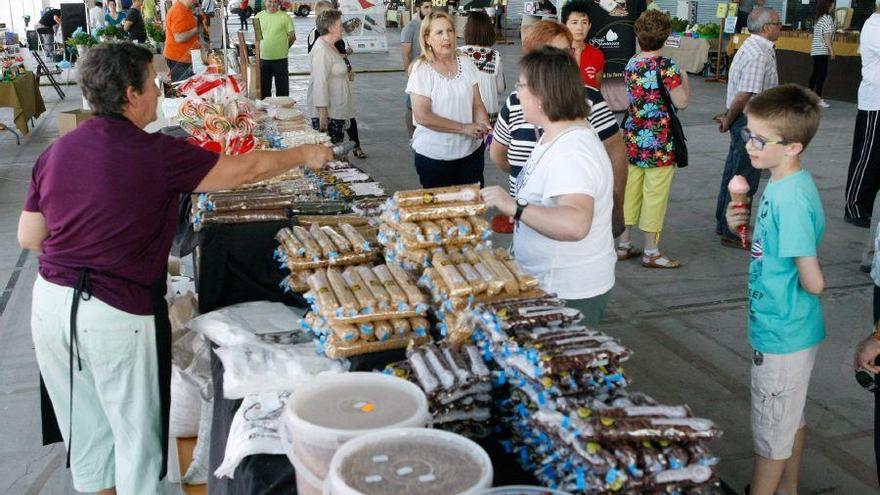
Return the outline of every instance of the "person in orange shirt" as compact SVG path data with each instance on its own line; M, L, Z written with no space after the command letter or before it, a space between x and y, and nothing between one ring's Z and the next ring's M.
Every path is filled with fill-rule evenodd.
M180 81L193 75L192 66L192 60L190 50L199 48L198 33L198 22L191 8L196 0L175 0L166 17L166 38L164 50L164 55L170 71L172 81Z

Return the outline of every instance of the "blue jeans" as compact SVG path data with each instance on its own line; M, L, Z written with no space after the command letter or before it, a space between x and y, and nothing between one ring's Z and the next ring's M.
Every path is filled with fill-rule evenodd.
M750 187L748 194L751 199L757 191L759 185L761 172L753 167L745 147L745 143L740 135L742 130L747 124L745 115L740 115L731 125L729 130L730 136L730 146L726 160L716 207L716 233L732 239L738 240L739 236L728 228L726 218L726 209L731 200L727 185L735 175L741 175L745 177ZM751 212L751 202L749 207Z

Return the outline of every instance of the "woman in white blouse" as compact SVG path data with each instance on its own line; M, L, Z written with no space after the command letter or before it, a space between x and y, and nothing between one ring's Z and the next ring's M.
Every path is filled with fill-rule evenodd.
M492 20L486 13L479 11L473 11L469 13L464 32L465 45L459 49L459 53L468 56L477 68L479 72L478 86L480 90L481 98L490 118L490 124L494 125L501 107L499 97L505 90L505 83L500 53L492 48L496 39L495 27Z
M521 59L519 81L516 85L525 120L545 131L517 178L515 199L503 188L495 185L484 189L481 194L487 205L516 220L513 242L515 257L524 269L539 279L544 290L554 293L584 314L583 324L594 325L600 320L615 282L616 256L611 227L613 203L613 173L610 159L597 133L587 120L589 109L584 98L579 67L568 50L547 47L528 53Z
M316 28L319 35L309 55L311 71L306 104L312 118L312 128L328 133L334 145L343 142L346 122L355 117L354 112L351 85L348 75L348 69L344 59L333 45L342 38L342 13L338 10L330 9L322 12L316 17Z
M411 96L415 129L412 144L415 154L415 165L422 186L426 188L475 183L483 184L484 150L483 139L490 131L488 115L482 101L478 85L479 71L470 59L456 52L456 36L454 26L448 14L434 11L421 22L420 37L422 54L412 65L406 91Z

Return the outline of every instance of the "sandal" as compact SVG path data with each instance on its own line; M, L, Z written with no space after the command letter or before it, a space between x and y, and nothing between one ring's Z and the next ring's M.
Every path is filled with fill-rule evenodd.
M622 261L639 256L643 254L642 250L639 249L631 245L626 247L616 247L616 253L618 261Z
M668 269L675 269L680 267L682 265L677 261L672 259L662 254L658 254L653 256L647 255L642 256L641 260L642 262L642 266L647 268Z
M353 155L359 159L363 159L368 158L366 154L360 147L356 147L353 151Z

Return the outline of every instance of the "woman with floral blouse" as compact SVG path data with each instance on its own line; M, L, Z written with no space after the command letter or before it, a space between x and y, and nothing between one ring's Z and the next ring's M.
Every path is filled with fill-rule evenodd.
M645 11L635 23L635 32L642 50L628 62L625 72L629 106L624 126L624 137L630 164L624 202L624 217L626 229L618 244L617 255L620 261L641 255L642 265L649 268L678 268L680 263L660 253L659 240L665 216L670 188L675 169L676 157L670 125L671 105L679 109L687 108L690 94L687 76L673 60L659 54L671 31L671 27L668 15L659 11ZM631 231L636 224L645 235L644 253L633 245ZM663 94L668 94L671 101L667 101Z

